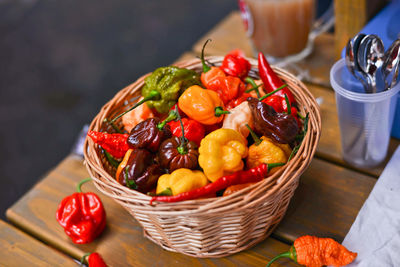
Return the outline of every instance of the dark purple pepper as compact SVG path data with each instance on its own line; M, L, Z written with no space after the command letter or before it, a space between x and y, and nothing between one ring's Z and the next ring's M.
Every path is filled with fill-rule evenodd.
M160 123L160 118L150 118L141 122L134 127L131 131L127 141L130 146L134 148L141 148L149 150L153 152L157 151L161 143L166 139L170 138L172 135L170 127L167 123L163 127L159 127Z
M171 172L175 170L180 168L195 169L198 165L198 158L199 154L197 145L192 141L186 142L182 145L182 138L175 136L166 140L161 144L159 151L159 160L161 166L167 169Z
M122 182L120 183L132 189L145 193L150 191L155 188L159 177L163 174L161 169L159 165L154 162L154 155L147 150L143 149L137 149L132 153L131 153L125 168L121 171L120 176L117 180Z
M277 113L272 107L261 101L256 98L249 97L247 100L249 104L252 114L254 121L254 130L257 134L265 136L271 138L279 143L289 143L293 142L299 130L299 128L295 117L290 114L284 113Z

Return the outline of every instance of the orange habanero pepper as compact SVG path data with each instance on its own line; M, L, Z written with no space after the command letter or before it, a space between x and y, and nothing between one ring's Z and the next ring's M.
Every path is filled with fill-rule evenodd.
M183 94L179 97L178 101L178 105L181 110L190 118L199 122L206 125L210 125L218 123L222 121L224 117L223 114L229 114L229 111L224 111L224 105L217 93L211 90L204 89L199 86L195 85L185 90Z

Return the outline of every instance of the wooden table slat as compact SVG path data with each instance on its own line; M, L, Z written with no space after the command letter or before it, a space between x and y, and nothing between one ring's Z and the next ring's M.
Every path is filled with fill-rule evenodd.
M265 265L272 257L289 249L288 245L274 239L270 238L250 250L220 259L198 259L176 253L166 251L143 236L143 232L141 227L126 210L110 198L100 194L91 182L83 186L83 191L93 191L98 193L104 204L107 214L107 227L105 231L100 237L90 244L82 245L76 245L71 242L55 219L55 214L58 204L62 198L73 193L77 183L88 175L81 159L70 155L45 177L42 181L37 184L6 212L9 221L41 240L77 259L81 258L84 253L98 251L111 266L117 266L123 262L133 266L163 266L167 263L172 262L186 266L236 266L240 265L247 266L256 266ZM291 266L298 266L288 261L282 261Z
M71 258L44 244L23 232L5 222L0 220L0 265L3 266L71 266L75 267L78 266L77 262Z

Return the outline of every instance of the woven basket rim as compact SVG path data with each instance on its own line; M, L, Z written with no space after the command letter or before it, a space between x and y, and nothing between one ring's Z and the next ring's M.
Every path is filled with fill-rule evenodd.
M172 213L178 215L202 214L206 215L226 212L232 209L246 209L253 202L263 201L263 197L254 198L255 194L249 194L252 192L268 189L268 196L286 188L302 173L309 164L315 152L317 144L319 140L321 131L321 118L318 105L313 97L304 84L293 75L280 68L272 66L279 76L289 84L292 91L294 90L294 94L307 100L300 108L304 113L306 104L310 117L308 130L298 151L294 157L282 168L271 176L251 186L227 196L202 199L198 199L172 203L157 202L152 205L149 204L151 197L137 191L128 188L120 184L104 169L99 150L90 138L86 138L84 145L84 152L85 164L98 190L124 205L125 208L138 209L149 214L162 215L168 215ZM90 125L89 130L100 131L100 126L103 121L112 110L116 103L138 91L143 85L143 80L149 73L139 78L138 80L123 89L118 93L108 102L103 106ZM172 64L175 66L193 68L200 64L200 59L191 59ZM215 64L222 63L223 57L221 56L206 57L208 62ZM248 57L248 59L252 66L252 70L257 74L257 60Z

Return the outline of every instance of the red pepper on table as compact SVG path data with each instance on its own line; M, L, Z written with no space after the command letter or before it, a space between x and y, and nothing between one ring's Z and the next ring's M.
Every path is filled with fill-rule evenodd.
M194 142L199 146L200 144L201 139L203 139L205 132L204 126L200 123L194 120L186 118L182 118L182 121L184 129L184 134L187 139ZM173 135L179 137L182 135L182 131L181 126L179 121L172 121L168 123L170 125L171 131Z
M97 144L99 145L105 150L109 153L115 158L119 159L122 158L130 147L127 141L129 135L127 134L121 134L117 133L111 134L102 132L90 131L89 131L87 135Z
M56 218L60 225L64 228L65 232L75 244L82 244L89 243L94 240L97 236L101 234L105 227L106 223L106 214L102 203L100 199L96 194L91 192L85 193L81 193L81 187L83 183L92 180L89 178L81 181L77 186L77 192L64 198L59 205L56 214Z
M88 253L83 256L81 260L81 265L82 265L86 257L88 257L88 266L91 267L107 267L106 263L105 263L100 254L95 252L96 253Z
M271 92L284 85L285 84L278 76L274 71L269 64L267 60L262 52L260 52L258 56L258 61L259 75L264 84L264 87L267 92ZM281 90L274 94L283 97L287 95L291 105L292 104L295 103L295 99L293 95L288 88L284 88Z
M284 165L286 163L277 163L265 164L263 163L256 167L246 170L239 171L234 173L230 175L224 176L218 179L214 182L200 188L199 188L172 196L157 196L153 197L150 201L150 206L154 201L165 202L177 202L187 200L196 199L203 196L211 194L226 188L232 185L261 181L268 173L271 168Z
M243 79L243 78L247 77L248 73L251 68L249 61L245 59L243 54L242 52L238 50L234 50L227 54L224 58L222 64L220 68L225 72L225 74Z

